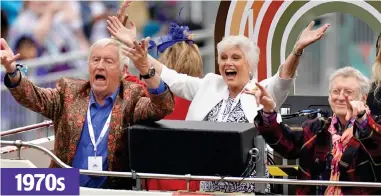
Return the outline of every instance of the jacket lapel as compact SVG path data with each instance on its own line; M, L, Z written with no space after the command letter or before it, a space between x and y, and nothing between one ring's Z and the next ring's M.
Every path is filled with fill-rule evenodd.
M108 136L108 157L107 155L108 168L111 172L113 169L113 161L115 152L119 145L118 145L117 141L119 141L122 135L123 129L123 107L124 109L123 102L123 88L121 88L119 93L116 97L114 105L112 110L111 119Z
M88 108L88 106L90 98L90 94L88 92L85 96L81 97L78 98L75 103L71 108L76 110L75 112L74 119L72 119L72 122L74 122L71 127L72 129L70 136L70 140L69 147L70 150L68 156L68 162L71 164L72 161L75 155L75 154L77 147L83 128L84 122L85 124L85 119Z
M214 96L212 96L208 97L206 101L209 103L204 105L206 106L198 108L195 115L203 118L199 119L197 119L202 121L215 106L221 101L229 96L229 93L226 85L225 84L224 88L216 89L218 90L212 89L216 91L215 93L209 93Z

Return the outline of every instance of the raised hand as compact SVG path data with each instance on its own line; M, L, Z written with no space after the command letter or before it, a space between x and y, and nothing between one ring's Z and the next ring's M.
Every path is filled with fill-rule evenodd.
M345 97L347 106L347 113L345 118L347 122L348 121L351 119L355 119L361 123L361 122L365 120L367 116L366 114L368 110L368 108L364 102L360 101L351 101L347 98L349 97Z
M1 46L0 54L1 62L1 63L9 74L15 71L16 69L16 65L15 61L20 57L20 54L19 53L15 55L14 54L12 50L9 47L5 39L1 38L0 42Z
M141 44L138 44L137 40L133 41L134 48L127 47L123 47L123 54L130 58L133 62L135 66L140 72L141 75L147 75L149 71L150 68L148 58L148 53L147 51L148 47L148 43L150 39L148 36L147 38L143 39Z
M123 14L125 13L127 8L128 8L132 1L133 0L128 0L124 1L117 13L116 17L118 18L121 23L122 21L123 26L128 27L127 20L128 22L128 14Z
M125 44L130 47L134 47L133 40L137 39L136 38L136 27L134 22L130 21L130 24L128 28L124 26L118 18L114 16L111 16L107 21L108 25L107 29L114 37ZM128 20L128 15L127 18Z
M318 40L320 40L326 31L330 26L330 24L326 24L323 26L315 30L312 30L313 27L315 23L313 20L308 26L308 27L304 29L300 35L298 40L296 43L296 47L301 50L305 48L309 45L317 41Z
M273 113L276 106L276 104L271 95L267 89L257 82L256 81L256 85L258 88L251 90L246 89L245 88L244 93L254 95L256 98L257 105L263 105L263 111L269 113Z

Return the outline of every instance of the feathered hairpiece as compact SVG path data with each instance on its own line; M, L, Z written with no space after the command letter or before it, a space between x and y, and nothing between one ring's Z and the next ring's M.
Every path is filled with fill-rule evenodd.
M159 52L163 53L166 49L179 42L184 41L190 44L193 44L194 42L193 38L193 34L190 33L189 27L184 25L180 26L173 22L170 25L168 34L160 37L157 41L157 43L153 42L155 41L150 40L150 49L154 47L156 47ZM179 16L180 16L181 11L183 8L180 9Z

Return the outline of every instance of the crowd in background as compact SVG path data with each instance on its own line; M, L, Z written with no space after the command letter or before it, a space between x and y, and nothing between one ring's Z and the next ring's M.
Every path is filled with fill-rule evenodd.
M17 53L21 54L20 60L32 59L43 56L49 56L76 51L87 51L92 43L101 38L110 37L107 27L106 18L115 14L120 6L120 1L94 1L1 1L1 37L6 39L12 49ZM179 14L177 9L170 9L178 3L175 1L135 1L128 9L129 16L136 24L138 34L138 38L164 35L169 23L173 21L184 20L183 22L188 25L194 30L202 28L199 24L191 24L185 19L179 18ZM83 66L84 61L74 61L74 62L59 64L47 67L39 67L36 74L39 75L70 69L76 66ZM149 51L154 56L158 55L156 51Z

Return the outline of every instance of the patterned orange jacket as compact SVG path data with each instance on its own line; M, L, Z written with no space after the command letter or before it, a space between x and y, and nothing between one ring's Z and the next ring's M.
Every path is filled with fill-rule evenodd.
M86 115L90 98L90 82L85 80L64 78L57 81L56 88L39 88L27 79L23 77L17 86L13 88L7 75L4 82L17 102L26 107L52 120L54 124L55 134L55 138L54 151L55 155L65 163L71 166L75 154L78 142L80 138ZM164 93L147 97L145 91L141 85L123 80L125 81L121 81L119 94L117 95L113 109L108 137L108 155L107 160L109 164L108 170L113 171L130 171L128 157L127 128L136 123L146 121L155 121L160 120L172 112L174 107L174 101L173 96L169 89ZM110 184L115 188L126 187L125 181L119 178L110 178ZM60 167L52 161L49 167Z

